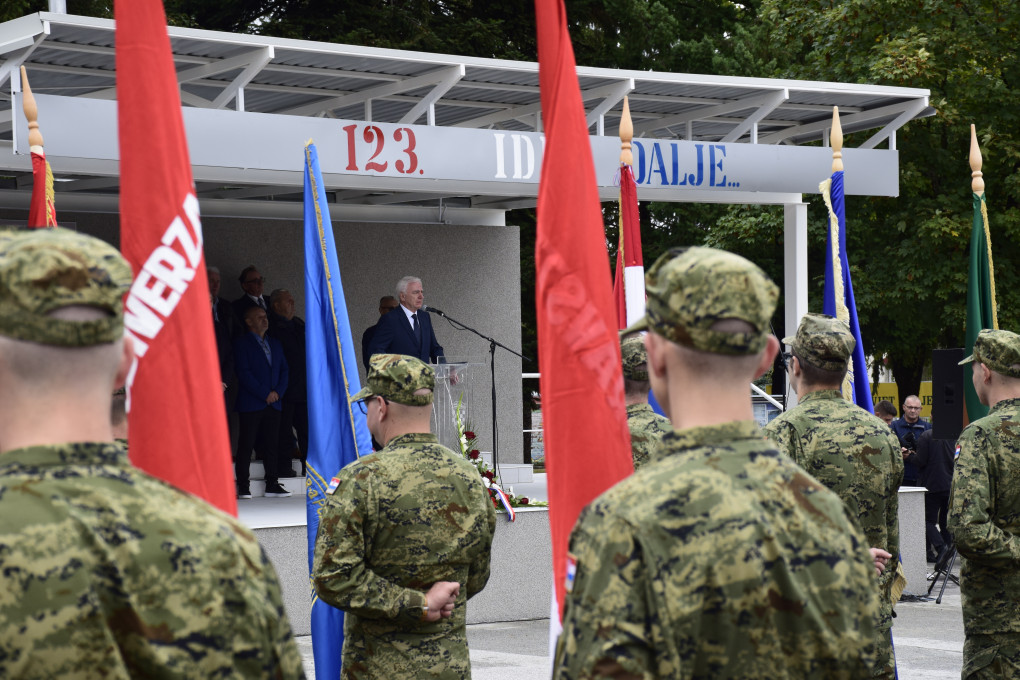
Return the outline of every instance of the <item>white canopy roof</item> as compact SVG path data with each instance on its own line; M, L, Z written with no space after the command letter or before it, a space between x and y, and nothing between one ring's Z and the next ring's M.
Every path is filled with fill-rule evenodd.
M541 133L538 64L371 48L179 28L169 28L183 105L197 109L269 114L260 124L292 123L287 116L367 122L405 126L448 128L447 140L458 140L456 129L506 131L500 142L513 133ZM932 114L927 90L866 85L630 71L580 67L577 71L592 135L616 135L623 95L628 95L637 139L716 145L796 146L825 140L834 106L839 106L844 133L867 131L855 137L857 149L895 148L895 131L912 119ZM52 118L68 99L115 100L114 21L42 12L0 25L0 137L0 172L15 173L17 180L0 186L0 206L26 206L31 183L29 161L18 147L20 107L17 67L25 64L35 94L58 96L49 103ZM428 179L324 171L334 201L345 206L412 205L499 211L535 203L537 172L532 182L467 181L444 175ZM299 214L301 171L256 172L225 157L216 172L194 171L203 214L271 215L291 204L293 216ZM57 209L116 210L117 166L107 158L68 154L49 140L58 138L40 100L40 122L58 184ZM788 202L788 193L727 187L726 196L676 187L676 177L659 187L642 185L638 195L653 200L722 200L728 202ZM207 119L197 115L189 124L189 136Z

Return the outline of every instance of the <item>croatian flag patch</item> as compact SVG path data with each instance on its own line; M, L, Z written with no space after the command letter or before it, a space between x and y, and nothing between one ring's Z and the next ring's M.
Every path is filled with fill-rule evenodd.
M332 477L329 484L327 488L327 494L333 494L338 487L340 483L340 479L337 477Z
M566 576L565 589L568 593L572 592L575 581L577 567L578 561L576 556L568 552L566 558L567 562L566 569Z
M961 446L958 444L955 449L954 456L954 461L957 460L960 454L961 450Z

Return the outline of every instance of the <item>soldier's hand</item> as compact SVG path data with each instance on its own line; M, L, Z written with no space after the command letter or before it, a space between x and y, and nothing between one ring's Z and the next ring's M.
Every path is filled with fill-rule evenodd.
M878 575L880 575L884 572L887 562L893 556L885 550L878 548L869 548Z
M452 616L453 609L460 590L460 584L456 582L445 582L441 581L434 584L426 594L429 611L424 620L434 622L442 618L448 618Z

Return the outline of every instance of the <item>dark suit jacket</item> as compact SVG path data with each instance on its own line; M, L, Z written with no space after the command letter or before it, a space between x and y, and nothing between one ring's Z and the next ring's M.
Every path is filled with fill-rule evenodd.
M271 391L276 391L281 399L271 404L274 409L281 410L281 402L288 386L289 372L282 345L278 340L267 335L266 339L270 346L272 365L267 361L266 356L254 333L247 332L235 340L234 349L235 367L240 387L235 407L235 411L244 412L260 411L266 407L266 399Z
M289 376L286 401L307 402L306 355L305 337L306 339L305 321L295 316L290 321L272 311L269 316L269 327L267 335L280 341L287 361Z
M259 306L247 294L243 294L241 297L233 301L232 304L236 318L242 329L247 333L247 327L245 324L244 315L247 310L252 307ZM262 295L263 299L266 305L267 316L271 310L268 296Z
M217 298L214 320L214 330L221 372L221 381L231 386L234 381L234 368L233 345L234 340L240 333L232 304L223 298Z
M435 362L444 355L444 350L439 344L434 333L429 313L419 310L418 317L423 341L419 344L414 334L412 326L401 307L382 316L376 325L376 329L370 343L370 354L385 353L403 354L417 357L426 363Z

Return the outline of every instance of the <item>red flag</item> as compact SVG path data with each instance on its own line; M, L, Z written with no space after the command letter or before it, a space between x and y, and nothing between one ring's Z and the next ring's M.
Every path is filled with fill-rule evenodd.
M620 173L620 235L614 283L614 291L617 308L618 329L625 329L644 314L644 278L636 184L631 165L621 164Z
M536 287L542 399L550 507L554 578L559 614L562 618L569 535L582 508L600 493L633 471L626 417L620 355L602 219L585 116L562 0L536 0L541 97L546 139L539 194L536 251Z
M28 221L28 227L53 227L57 226L55 211L55 198L52 171L47 161L41 147L39 151L32 150L31 155L33 171L33 189Z
M180 100L163 8L159 0L119 0L115 3L120 169L121 250L137 275L125 301L125 327L134 340L136 361L128 378L129 420L129 453L133 462L139 467L236 515L236 501L219 364L214 338L203 250L203 236L182 121Z

